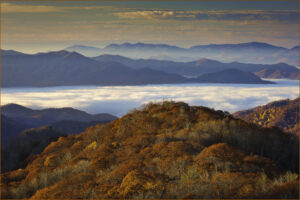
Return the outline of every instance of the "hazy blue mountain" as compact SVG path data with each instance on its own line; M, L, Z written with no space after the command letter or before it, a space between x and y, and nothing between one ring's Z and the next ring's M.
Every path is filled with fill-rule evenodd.
M244 50L253 50L255 51L260 50L258 51L265 50L270 50L274 51L283 50L288 50L285 48L281 47L272 45L267 43L257 42L250 42L248 43L230 44L218 44L200 45L193 46L189 49L194 50L212 50L216 51L231 50L239 50L237 51Z
M75 49L82 50L93 51L97 50L98 51L103 49L95 47L83 45L74 45L72 46L71 46L65 49Z
M284 62L289 63L297 67L299 67L299 46L296 46L292 48L285 51L280 52L280 53L274 54L272 55L276 58L280 58L279 59L280 62Z
M123 50L140 51L154 51L152 50L161 51L181 51L186 49L182 48L176 46L164 44L156 44L142 43L138 42L140 43L130 44L132 43L115 44L111 44L105 47L104 50L105 51L116 51Z
M1 49L1 56L16 55L25 55L23 53L13 50L7 50Z
M90 46L78 45L74 45L66 48L65 50L71 51L75 51L84 55L92 57L92 56L96 56L100 54L118 54L122 55L136 58L140 57L144 57L145 53L147 53L150 55L156 55L164 53L172 52L183 53L187 50L186 49L175 46L163 44L154 44L140 43L141 42L133 44L129 43L117 44L112 44L108 45L102 49Z
M299 51L299 45L296 46L290 49L291 50L295 50Z
M145 69L135 70L120 63L114 62L110 62L100 63L92 59L83 56L75 52L59 51L60 52L38 53L40 54L29 55L4 56L2 60L2 87L25 86L46 86L81 85L130 85L147 84L170 83L179 83L185 80L184 78L178 75L165 73L149 69Z
M222 71L212 73L204 74L196 78L196 80L197 80L204 83L243 83L254 82L258 84L269 84L273 82L261 80L259 77L250 72L246 72L236 69L227 69Z
M233 62L237 61L245 63L266 64L272 64L282 62L287 63L291 65L298 66L299 62L299 50L295 49L290 49L261 42L247 42L249 43L231 44L219 44L197 45L187 48L183 48L175 46L163 44L135 43L111 44L102 49L90 47L86 47L78 48L77 45L74 47L68 47L67 50L79 52L87 56L93 57L102 54L117 54L119 55L137 59L148 59L152 58L162 60L160 59L166 60L188 62L201 59L202 58L207 58L217 60L224 62ZM298 53L291 53L291 51L295 51Z
M177 62L161 60L147 59L133 59L117 55L106 55L95 56L94 59L101 63L102 62L116 61L135 69L150 68L167 72L171 73L175 73L184 76L193 76L193 77L208 73L216 72L227 69L238 69L243 71L255 73L257 75L262 78L277 78L298 79L299 71L296 67L284 63L272 64L269 65L265 64L251 64L235 62L229 63L223 63L215 60L207 59L201 59L196 61L190 62Z
M88 56L96 56L102 53L103 53L103 49L95 47L83 45L74 45L69 47L68 47L64 50L71 51L75 51L81 54Z
M78 121L80 122L103 121L112 121L118 118L114 116L106 113L92 115L87 113L86 112L71 108L50 108L38 110L29 108L16 104L8 104L1 107L1 111L3 115L17 122L22 123L30 127L38 127L47 125L64 120Z
M261 77L262 78L281 78L294 79L298 79L299 71L296 67L289 65L285 63L269 64L252 64L236 62L227 63L223 63L218 61L207 59L201 59L201 60L188 63L194 65L196 70L194 73L204 73L215 72L219 71L223 69L228 69L233 68L248 72L252 72ZM274 74L272 74L276 71L281 74L283 75L281 76L277 76ZM273 73L259 73L266 70L271 72Z
M212 72L213 71L197 70L204 67L195 66L194 62L187 67L181 63L177 63L168 61L146 60L139 60L137 64L135 60L118 57L119 61L125 62L125 64L113 61L98 61L75 52L61 51L56 52L41 53L30 55L3 56L2 62L1 85L3 87L30 86L34 87L57 86L86 85L134 85L157 84L200 82L195 79L188 79L182 75L190 75L197 76L204 73ZM251 81L247 83L257 83ZM139 65L131 65L133 63ZM221 67L219 70L225 69Z

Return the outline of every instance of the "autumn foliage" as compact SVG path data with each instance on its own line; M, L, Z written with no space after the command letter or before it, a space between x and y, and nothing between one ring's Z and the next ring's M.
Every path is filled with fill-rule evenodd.
M204 107L189 106L180 102L164 102L155 104L151 103L140 109L132 111L123 117L105 125L98 125L89 128L79 135L63 137L52 143L30 163L25 168L3 174L1 186L3 198L25 198L38 199L53 198L57 199L86 198L104 199L109 198L230 198L268 198L276 196L276 198L298 198L298 136L291 134L287 134L276 128L261 128L255 125L234 118L226 112L218 111Z
M283 100L272 102L266 105L247 110L234 113L234 117L240 118L244 120L258 125L264 127L271 127L275 126L280 128L286 132L297 134L299 135L299 106L299 98L292 100L286 99L288 100Z

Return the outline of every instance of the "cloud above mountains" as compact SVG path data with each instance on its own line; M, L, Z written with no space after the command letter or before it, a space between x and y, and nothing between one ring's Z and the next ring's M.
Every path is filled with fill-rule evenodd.
M43 5L33 5L27 4L29 5L23 4L5 3L1 3L1 12L4 13L58 13L75 10L87 10L85 11L94 10L99 10L114 11L129 10L133 10L131 9L122 8L118 8L111 6L75 6L69 5L71 6Z
M239 43L255 41L270 43L280 46L292 47L299 42L298 36L299 12L294 8L298 8L298 3L290 1L278 1L270 3L264 2L227 1L213 2L204 1L190 2L178 1L172 2L148 1L119 2L107 1L1 1L1 23L2 27L1 38L1 44L3 49L13 49L29 53L36 53L40 51L58 50L77 43L102 47L112 43L136 42L153 43L162 43L187 47L200 44L221 43Z
M227 20L247 20L280 21L295 22L299 21L299 14L298 10L280 11L281 10L276 11L272 10L273 11L259 10L220 10L217 11L213 10L201 10L183 11L161 10L154 10L152 11L146 10L142 11L120 12L113 14L121 18L136 19L142 19L142 18L146 19L169 20L222 20L220 21Z

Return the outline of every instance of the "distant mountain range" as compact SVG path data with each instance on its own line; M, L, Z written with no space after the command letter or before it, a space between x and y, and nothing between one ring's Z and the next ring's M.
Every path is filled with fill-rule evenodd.
M178 67L172 69L167 65L170 61L165 61L160 65L156 65L162 61L146 60L144 65L137 67L135 61L129 67L127 62L124 64L115 60L113 57L109 62L107 58L104 62L100 57L92 59L75 52L61 51L56 52L40 53L32 55L24 54L20 54L2 56L1 75L1 87L31 86L36 87L53 86L88 85L133 85L156 84L179 83L202 83L201 79L196 78L198 75L208 73L226 70L231 68L244 69L237 64L235 68L230 65L223 66L221 62L218 66L201 66L199 65L203 60L186 64L171 62L171 66L175 64ZM219 76L220 80L216 81L216 78L206 82L217 83L234 83L257 84L271 83L257 79L247 78L248 73L243 73L244 80L237 77L231 76L230 80L227 78ZM291 73L295 73L299 72L296 68L282 63L282 70L291 69ZM192 74L197 76L191 78L183 76ZM123 62L127 59L122 58ZM257 67L255 65L248 67ZM216 60L212 62L218 63ZM263 69L261 66L259 69ZM277 70L279 67L275 67ZM224 80L229 80L225 82Z
M220 44L198 45L187 48L183 48L175 46L163 44L157 44L137 43L133 44L129 43L117 44L111 44L103 48L99 48L81 45L76 45L68 47L64 50L75 51L84 55L92 57L102 54L116 54L132 58L157 59L176 61L188 62L204 58L215 59L224 62L232 62L237 61L246 63L265 64L273 64L283 62L296 66L299 66L299 46L296 46L290 49L260 42L248 42L250 43L230 44Z
M247 82L258 83L267 84L271 84L274 82L268 81L264 81L262 80L257 76L250 72L246 72L236 69L226 69L221 71L210 73L204 74L196 78L197 81L204 83L241 83L247 80Z
M102 63L109 62L113 61L118 62L135 69L148 68L159 70L171 73L174 73L189 77L194 76L192 77L198 76L202 74L216 72L221 71L227 69L237 69L248 72L251 72L262 78L275 78L298 79L299 77L299 71L296 67L283 63L274 64L270 65L264 64L249 64L236 62L228 63L223 63L215 60L205 59L201 59L196 61L190 62L183 62L165 61L150 59L132 59L125 57L117 55L110 55L105 54L93 58Z
M292 133L299 135L299 130L300 132L299 125L299 98L292 100L289 99L271 102L266 105L260 106L250 109L244 111L240 111L233 114L233 116L258 125L264 127L270 127L274 126L278 127L284 131Z
M1 56L17 55L23 55L25 54L17 51L11 50L0 50L1 54Z

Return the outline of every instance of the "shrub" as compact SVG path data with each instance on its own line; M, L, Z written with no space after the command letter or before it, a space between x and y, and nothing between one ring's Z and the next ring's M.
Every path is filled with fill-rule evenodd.
M288 172L287 172L283 175L282 175L278 178L274 180L273 184L275 185L279 185L290 182L294 181L298 179L298 174L290 172L289 170Z

